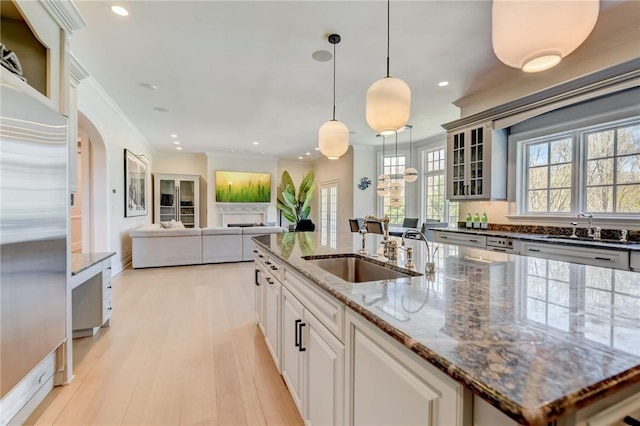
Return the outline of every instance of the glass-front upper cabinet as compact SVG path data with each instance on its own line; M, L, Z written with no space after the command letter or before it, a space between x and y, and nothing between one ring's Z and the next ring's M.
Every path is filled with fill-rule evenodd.
M192 175L154 174L154 223L169 222L172 220L182 222L186 228L199 228L199 176Z
M493 130L492 123L488 122L451 131L447 135L447 195L449 200L489 199L506 199L506 130Z

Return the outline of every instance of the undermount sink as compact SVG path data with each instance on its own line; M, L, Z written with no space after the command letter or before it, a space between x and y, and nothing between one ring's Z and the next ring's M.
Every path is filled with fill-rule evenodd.
M350 254L337 257L335 255L325 256L308 256L302 257L309 263L315 265L343 280L356 283L383 280L402 278L410 278L423 275L423 274L410 270L396 267L372 260L356 254Z
M584 242L602 243L632 245L640 244L640 242L633 241L629 241L623 242L618 240L612 239L604 239L596 240L590 237L580 237L572 238L571 236L561 235L546 235L542 238L549 239L557 239L569 241Z

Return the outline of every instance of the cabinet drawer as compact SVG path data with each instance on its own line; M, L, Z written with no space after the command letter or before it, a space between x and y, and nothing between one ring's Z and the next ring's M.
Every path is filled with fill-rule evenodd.
M434 233L436 242L446 243L447 244L452 244L469 246L481 248L486 248L486 236L482 235L477 235L461 234L449 232L435 231Z
M111 314L112 310L112 302L111 295L107 296L104 300L103 298L102 309L102 319L101 324L103 324L110 319Z
M328 295L314 284L307 281L307 279L288 269L284 270L284 284L287 289L300 300L305 307L332 333L341 341L343 340L344 330L344 305L333 297Z
M629 251L624 251L608 250L561 245L527 242L521 242L521 248L520 253L524 255L589 265L628 270L629 268Z

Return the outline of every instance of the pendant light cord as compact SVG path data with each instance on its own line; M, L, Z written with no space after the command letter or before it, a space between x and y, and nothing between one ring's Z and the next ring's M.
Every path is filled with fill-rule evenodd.
M336 94L336 44L333 44L333 97L333 121L335 121L336 101L335 102Z
M386 77L390 77L390 53L389 55L390 49L390 0L388 0L387 21L387 56L386 61L387 73Z

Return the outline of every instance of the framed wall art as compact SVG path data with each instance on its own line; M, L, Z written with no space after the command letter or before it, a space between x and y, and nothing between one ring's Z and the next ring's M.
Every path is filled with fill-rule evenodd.
M147 165L140 156L134 154L125 148L124 153L124 162L125 186L124 190L125 212L124 217L144 216L148 214L147 201Z

